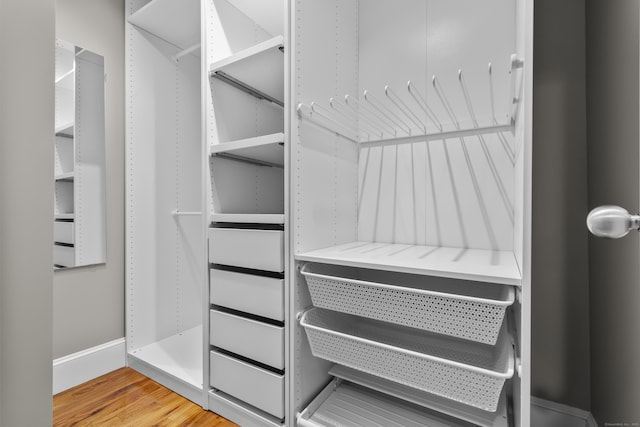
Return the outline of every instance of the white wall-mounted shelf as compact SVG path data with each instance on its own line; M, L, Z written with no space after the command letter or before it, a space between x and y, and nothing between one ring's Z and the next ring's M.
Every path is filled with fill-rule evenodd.
M55 180L58 181L74 181L74 172L69 172L67 173L62 173L55 176Z
M76 70L72 69L67 72L55 80L55 83L57 87L69 90L73 90L74 88L74 75L75 71Z
M231 223L263 224L284 224L284 214L222 214L218 213L210 215L210 222Z
M197 0L152 0L129 17L128 22L133 25L150 33L182 49L187 49L200 43L200 2Z
M232 5L262 28L273 36L282 35L284 31L284 18L285 14L284 7L285 2L281 0L262 0L257 2L253 0L228 0Z
M282 106L284 105L284 59L283 52L284 40L282 36L277 36L211 64L210 76L224 81L258 97L263 98Z
M259 164L278 166L282 167L284 164L284 133L277 133L219 144L212 144L210 148L211 155L225 157L233 157L239 160L246 159Z
M75 123L71 122L69 123L65 123L56 127L55 130L55 135L57 136L73 138L74 134L74 124Z
M294 257L298 260L341 265L345 266L393 271L398 272L503 284L520 286L521 282L520 272L516 259L511 251L494 251L488 250L382 243L361 242L359 241L299 254Z

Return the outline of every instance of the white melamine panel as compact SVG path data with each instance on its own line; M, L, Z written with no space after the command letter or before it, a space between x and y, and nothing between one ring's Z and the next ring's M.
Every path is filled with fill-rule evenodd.
M233 141L222 144L216 144L210 146L210 154L229 154L246 159L269 163L275 165L284 166L284 133L273 134Z
M336 264L353 267L357 267L452 278L512 285L521 285L521 275L513 253L509 251L494 251L477 249L452 248L433 246L425 246L362 242L352 242L352 243L321 249L296 255L297 260Z
M198 43L200 39L200 0L152 0L134 13L128 18L128 22L182 49L191 47Z
M209 259L211 263L278 272L284 271L284 232L279 230L264 230L221 228L211 228L209 232Z
M85 50L76 54L75 131L74 139L75 145L75 202L77 247L77 260L79 265L86 265L106 262L106 174L105 151L105 78L104 57Z
M284 102L284 58L283 53L284 41L282 36L277 36L215 62L211 66L210 70L212 74L223 73L245 84L266 94L282 103Z
M75 223L67 221L54 221L54 242L64 243L69 244L75 244Z
M258 1L252 0L228 0L230 4L235 7L267 32L274 36L284 34L284 22L286 1L280 0L262 0Z
M69 173L74 171L74 142L73 138L59 136L55 136L55 147L54 151L55 161L55 166L54 173L57 175L65 173Z
M210 311L210 345L220 348L278 369L284 369L284 327L278 326L215 310Z
M216 352L210 352L210 380L211 386L275 416L279 418L284 418L284 390L285 384L283 375L279 375L247 363Z
M262 276L239 273L215 269L211 269L210 274L210 302L213 304L265 317L280 321L284 321L284 280Z
M74 214L74 183L70 181L55 181L55 214Z
M75 248L68 246L54 245L53 249L54 251L53 264L65 267L72 267L76 266Z

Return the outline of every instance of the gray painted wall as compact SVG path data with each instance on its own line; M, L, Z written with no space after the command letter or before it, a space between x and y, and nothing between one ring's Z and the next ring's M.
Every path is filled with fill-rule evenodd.
M106 121L107 235L107 263L102 265L57 271L54 278L53 297L54 316L53 321L53 358L59 357L92 347L124 336L124 175L124 13L124 0L56 0L56 36L104 56L107 76L106 91Z
M54 40L54 0L1 0L0 6L0 426L51 426L52 416L51 379L52 375L51 354L52 337L51 324L52 273L53 252L51 243L53 238L53 172Z
M587 47L589 208L604 204L617 204L635 212L640 209L639 188L639 119L640 115L639 102L639 35L640 8L638 0L587 0ZM591 394L591 410L600 426L609 423L639 423L640 418L640 251L638 232L619 240L589 239L589 262L591 309Z
M587 212L587 171L585 69L585 0L535 0L533 152L532 288L532 395L587 410L590 406L589 308L588 237L584 223Z

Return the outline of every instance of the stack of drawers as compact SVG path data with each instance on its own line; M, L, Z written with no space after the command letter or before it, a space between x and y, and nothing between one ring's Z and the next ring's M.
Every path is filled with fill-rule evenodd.
M284 290L284 234L282 226L268 226L232 224L214 224L209 233L210 291L210 385L215 389L251 405L277 418L284 419L284 371L285 367Z

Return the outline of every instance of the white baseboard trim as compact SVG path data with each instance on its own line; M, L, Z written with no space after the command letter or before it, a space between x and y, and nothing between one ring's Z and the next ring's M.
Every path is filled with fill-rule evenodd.
M115 340L69 355L58 358L53 361L53 395L98 377L112 371L120 368L126 366L126 347L124 338L120 338Z
M532 418L531 427L566 427L570 426L581 427L598 427L597 423L590 412L577 408L551 401L531 396L531 414Z

